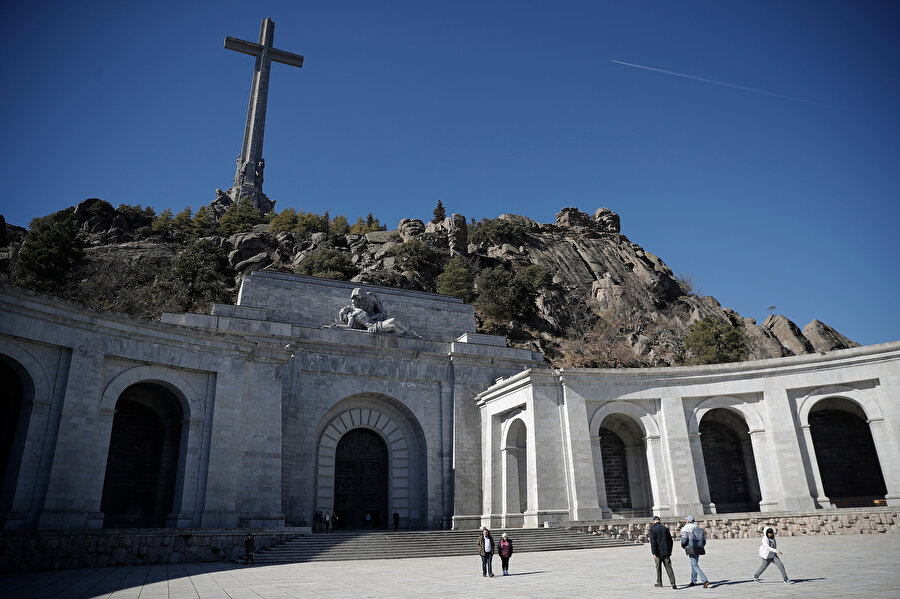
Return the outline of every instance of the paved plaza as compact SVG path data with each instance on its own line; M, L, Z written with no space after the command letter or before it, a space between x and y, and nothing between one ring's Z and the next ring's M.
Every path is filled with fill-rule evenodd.
M787 537L778 541L788 573L796 584L784 585L774 564L764 573L762 584L752 583L752 575L759 563L756 540L710 540L707 553L700 562L711 582L710 588L683 588L689 581L689 563L683 552L677 548L673 560L679 590L654 587L655 575L648 545L620 548L514 554L511 563L511 576L481 577L479 556L360 561L323 562L245 567L227 563L215 563L87 569L7 575L0 577L0 595L6 599L57 598L159 599L170 598L231 599L463 597L499 595L514 597L654 597L695 594L723 597L746 597L761 593L769 597L900 597L900 569L896 566L900 552L900 535ZM494 558L495 572L500 573L499 558Z

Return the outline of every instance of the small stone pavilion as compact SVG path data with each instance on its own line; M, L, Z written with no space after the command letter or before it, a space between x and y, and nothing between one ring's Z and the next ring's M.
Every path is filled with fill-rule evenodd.
M159 323L93 311L8 286L0 288L0 370L2 422L0 520L5 531L177 528L220 529L310 526L315 511L336 513L338 528L386 528L396 510L404 529L523 527L597 522L612 518L748 512L814 512L822 508L900 506L900 342L781 359L710 366L644 369L550 369L539 353L507 347L505 338L476 334L472 306L446 296L262 271L244 277L236 305L216 305L211 314L165 314Z

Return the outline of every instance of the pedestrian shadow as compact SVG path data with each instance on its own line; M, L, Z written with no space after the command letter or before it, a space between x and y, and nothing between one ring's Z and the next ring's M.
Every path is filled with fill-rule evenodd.
M550 571L533 571L531 572L523 572L511 573L507 576L520 576L538 574L544 573L548 573Z
M750 583L754 582L752 578L745 580L728 580L728 579L716 581L710 581L710 587L715 588L721 586L731 586L741 584Z
M730 586L749 583L754 583L754 580L752 579L730 580L710 581L710 588L715 588L721 586ZM824 577L818 577L814 578L800 578L792 579L793 584L800 584L806 582L811 582L823 580L828 580ZM768 581L764 580L760 581L764 584L771 583L783 584L782 580L773 579Z

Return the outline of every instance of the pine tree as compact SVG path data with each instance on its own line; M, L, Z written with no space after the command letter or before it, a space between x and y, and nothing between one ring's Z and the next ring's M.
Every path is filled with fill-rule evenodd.
M271 227L271 232L292 231L297 227L298 221L296 210L292 207L286 209L275 215L269 223Z
M20 286L42 292L54 292L62 289L71 270L72 264L83 257L83 242L79 236L74 221L74 208L68 208L48 216L32 219L29 230L18 255L15 276L15 283Z
M190 205L175 215L172 224L173 228L176 234L183 238L192 238L195 229L192 221L192 211Z
M446 219L446 212L441 200L438 200L437 204L433 212L433 217L431 223L438 224L442 222Z
M211 236L217 234L218 226L213 211L207 206L201 206L193 217L194 236L198 238Z
M437 278L437 292L442 294L447 295L461 299L466 302L471 302L475 295L474 290L474 276L466 260L460 256L455 256L448 261L443 271Z
M694 365L723 363L739 361L747 351L747 346L739 329L720 319L708 316L692 324L683 338L684 346L690 356L686 363Z
M172 209L167 208L158 214L151 224L151 229L153 233L165 239L170 236L173 228L173 220Z
M244 199L231 205L219 221L219 231L224 236L230 236L237 233L247 232L251 231L254 226L265 222L265 216L248 200Z

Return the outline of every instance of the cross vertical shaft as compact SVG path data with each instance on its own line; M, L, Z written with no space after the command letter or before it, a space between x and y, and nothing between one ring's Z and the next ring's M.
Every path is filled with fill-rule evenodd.
M238 158L234 184L228 195L235 201L245 197L250 199L261 209L261 201L269 202L262 192L264 160L262 154L265 126L270 69L272 61L302 68L303 60L302 56L273 48L274 32L274 23L269 17L262 22L258 44L229 36L225 38L224 48L254 56L255 60L250 97L241 154Z

